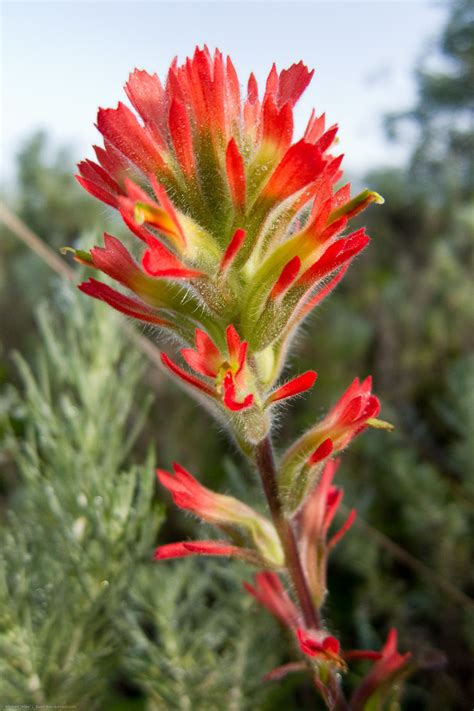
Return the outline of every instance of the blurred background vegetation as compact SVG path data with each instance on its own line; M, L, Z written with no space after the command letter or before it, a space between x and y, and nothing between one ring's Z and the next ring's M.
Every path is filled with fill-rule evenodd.
M218 428L131 344L119 318L104 306L78 296L6 227L2 226L0 277L0 445L1 479L0 698L4 703L73 704L82 709L194 709L205 711L257 709L315 709L313 694L298 677L276 686L259 684L259 677L287 658L287 644L273 621L241 592L241 581L251 575L243 566L203 560L156 565L150 562L155 543L191 535L197 524L164 508L152 474L156 460L164 467L176 458L210 485L251 500L256 481ZM330 566L328 621L345 646L378 648L391 625L399 628L401 650L412 649L422 669L407 682L402 708L435 711L473 708L474 584L472 565L474 496L474 296L473 289L474 179L474 5L468 0L452 2L449 19L437 45L436 63L431 55L416 70L418 101L409 113L385 117L387 134L395 142L416 135L413 152L406 167L381 169L354 179L382 193L387 203L363 216L373 242L336 292L307 326L293 365L318 369L318 387L282 419L277 444L283 446L334 401L355 375L373 374L385 417L396 425L395 433L370 432L345 453L339 476L349 505L358 507L361 521L337 550ZM18 155L16 182L1 198L53 251L66 244L98 244L105 228L118 235L121 225L73 181L73 158L67 148L54 152L45 132L32 135ZM354 683L361 669L347 680Z

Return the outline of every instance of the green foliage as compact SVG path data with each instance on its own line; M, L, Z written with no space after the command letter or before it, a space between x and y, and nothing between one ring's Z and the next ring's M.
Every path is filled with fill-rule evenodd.
M85 231L98 237L97 224L103 224L106 230L110 223L101 206L87 197L74 178L75 169L71 151L66 148L54 149L45 132L39 131L25 141L17 156L16 190L12 196L7 194L1 197L35 233L54 250L58 250L61 246L75 243ZM34 343L31 338L34 328L33 315L36 302L51 291L51 270L0 222L0 313L6 316L0 319L0 343L19 350L24 354L34 351ZM0 356L4 362L0 364L0 381L15 376L6 355L0 348ZM15 312L15 318L8 317Z
M138 384L143 372L138 357L119 334L117 320L102 315L97 308L82 308L69 290L62 293L60 304L68 310L67 318L53 320L47 307L40 309L39 324L43 344L34 371L18 357L25 394L17 396L4 446L4 459L10 459L20 479L2 534L0 642L0 696L5 703L79 703L81 708L98 708L117 663L122 644L114 623L129 592L130 574L142 560L150 560L153 541L162 513L151 503L154 488L153 463L149 455L141 466L131 466L126 460L142 426L146 406L131 420ZM110 372L121 382L119 389Z
M124 634L130 641L124 661L133 679L147 694L149 711L165 711L173 708L182 711L219 711L223 708L239 711L261 708L269 689L261 683L261 677L278 663L281 649L284 645L269 617L256 612L254 602L243 592L239 577L248 576L248 571L221 562L205 561L180 561L166 565L166 571L162 569L159 590L151 576L140 575L131 605L124 618Z

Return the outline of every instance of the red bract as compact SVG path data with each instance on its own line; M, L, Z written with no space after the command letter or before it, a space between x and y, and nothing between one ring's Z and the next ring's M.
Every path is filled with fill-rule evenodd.
M191 375L172 362L166 355L162 353L162 361L171 371L187 384L192 386L214 399L222 401L225 407L232 411L240 411L252 406L255 396L247 390L253 386L246 368L246 354L248 344L240 339L234 327L230 325L226 330L227 353L222 353L206 333L196 328L195 349L185 348L180 351L183 358L193 371L200 375L213 380L212 387ZM237 390L247 391L242 400L237 398Z
M339 654L340 650L340 643L336 638L330 635L325 635L323 631L318 634L312 633L300 628L296 631L301 650L305 654L310 657L317 658L322 661L334 663L340 665L342 660Z
M232 536L233 527L239 531L237 539L241 544L242 532L246 534L255 551L252 556L254 560L271 565L281 565L283 558L281 547L276 531L270 522L247 505L235 498L216 493L203 486L188 472L181 465L174 463L174 474L163 470L157 470L158 480L172 495L175 504L181 508L191 511L203 520L216 526ZM171 555L175 549L177 557L191 553L200 553L199 546L201 542L193 542L191 549L189 543L179 544L178 548L165 548L166 557L176 557ZM249 551L239 545L241 557L249 558ZM158 548L158 559L162 559L164 554ZM223 542L215 542L217 547ZM225 555L229 553L214 553Z
M372 379L368 377L361 384L357 377L336 404L320 422L303 435L288 449L283 459L281 484L287 491L290 508L296 508L318 470L318 466L329 456L343 450L355 436L361 433L379 412L380 408L379 400L371 394Z
M266 402L269 404L301 394L312 387L316 381L317 375L315 371L307 371L281 386L269 395Z
M339 451L346 447L352 439L366 428L368 420L376 417L380 410L379 400L371 394L372 379L369 375L361 384L357 377L336 404L329 412L319 426L321 430L326 430L332 440L335 451Z
M309 588L318 607L322 605L326 592L326 570L328 553L351 526L355 517L355 510L351 511L342 527L327 541L329 529L343 498L343 490L331 484L337 469L339 462L334 460L328 462L325 466L318 482L306 497L302 509L298 515L299 535L298 537L301 557L306 570Z
M201 541L189 541L162 545L155 550L154 559L158 561L194 556L208 556L231 557L237 558L256 565L261 563L261 559L252 550L228 544L226 541Z
M377 697L381 703L384 692L388 691L395 681L405 674L408 670L409 662L411 658L411 653L400 654L397 650L397 633L395 629L391 629L386 642L377 661L358 687L351 698L351 708L355 711L363 711L366 707L367 702L373 697Z
M291 629L296 629L302 622L300 613L283 586L279 577L276 573L268 572L256 574L254 587L244 582L244 588L285 625Z

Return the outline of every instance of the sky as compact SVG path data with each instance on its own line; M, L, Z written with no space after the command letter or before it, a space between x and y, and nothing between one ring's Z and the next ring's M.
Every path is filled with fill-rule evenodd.
M345 168L359 174L376 166L401 164L407 155L407 147L386 143L380 120L384 113L410 108L417 94L412 68L437 37L446 17L446 7L423 0L380 0L274 1L219 0L214 2L154 1L143 2L87 1L29 2L0 0L1 38L1 165L0 182L11 180L15 156L21 144L35 129L46 128L56 145L70 144L74 158L92 157L91 145L100 138L94 126L97 106L115 106L118 100L125 100L122 87L132 69L138 67L163 76L175 54L182 60L202 43L231 55L243 85L252 70L262 84L274 60L279 69L301 59L317 72L297 108L296 131L301 133L313 106L319 113L326 112L330 124L340 124L341 149L345 154Z

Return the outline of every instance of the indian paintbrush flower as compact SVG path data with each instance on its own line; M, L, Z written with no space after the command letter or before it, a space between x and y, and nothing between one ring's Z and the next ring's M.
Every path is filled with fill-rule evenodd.
M221 351L225 346L225 330L230 324L251 350L251 366L261 401L274 389L295 329L329 291L327 279L333 279L369 243L363 228L349 235L345 233L350 218L380 196L367 190L352 198L349 185L333 190L341 175L341 156L333 154L338 127L325 128L325 115L310 118L303 138L292 145L293 107L313 76L301 62L279 73L272 67L262 98L252 74L244 98L232 62L216 52L213 58L205 47L180 66L173 62L164 88L157 76L137 70L131 74L125 90L141 121L121 102L116 109L99 109L97 126L104 138L104 148L96 147L97 162L89 160L80 163L78 180L91 194L118 210L124 222L143 245L140 263L136 261L119 241L107 235L104 248L94 248L88 257L78 251L77 258L109 276L134 295L126 295L93 279L82 286L83 291L140 320L154 324L192 347L197 327L208 335Z
M159 469L157 473L159 481L172 495L175 504L181 508L191 511L203 520L220 528L232 538L234 531L238 532L237 542L241 540L241 534L245 533L259 555L261 565L281 567L284 562L283 551L276 531L272 523L245 504L233 497L215 493L202 485L188 472L176 462L173 466L175 474Z
M328 531L343 498L343 490L331 484L339 463L335 460L331 460L326 463L319 480L306 497L300 511L296 514L296 519L299 530L299 543L300 553L305 566L308 581L308 585L317 607L322 606L326 592L326 576L327 558L330 551L348 530L354 521L356 511L352 510L343 525L328 539Z
M384 692L390 691L390 687L408 673L411 656L411 653L400 654L397 649L397 633L395 629L391 629L381 653L378 654L378 659L368 674L362 681L355 691L351 699L350 708L354 711L362 711L367 708L368 703L375 708L380 705Z
M279 576L274 572L260 572L255 577L255 583L253 587L248 583L244 582L244 587L247 592L253 596L276 617L285 625L290 629L296 629L303 624L300 612L283 586Z
M322 464L328 457L341 451L359 434L366 428L379 412L380 408L379 400L371 394L372 380L369 376L361 384L357 377L323 419L299 438L287 451L283 456L281 466L280 486L284 494L289 509L297 508L312 482L321 470Z
M384 202L378 194L366 189L353 197L350 185L342 183L342 155L337 153L337 125L326 127L325 115L312 112L302 137L293 141L293 109L314 75L301 61L280 72L273 65L262 93L252 73L243 92L232 61L217 50L212 56L205 46L181 64L173 60L165 82L141 69L133 71L124 89L134 110L121 103L114 109L98 109L97 125L105 144L95 147L96 159L80 162L78 180L89 193L117 211L137 243L129 248L115 237L106 233L103 246L73 251L78 262L107 276L114 286L91 277L80 290L132 318L153 325L167 343L175 341L175 355L162 354L163 366L221 420L259 473L273 521L235 498L208 490L178 464L172 473L158 469L159 482L170 492L176 504L217 528L226 538L171 543L156 548L156 560L197 555L234 556L260 568L253 586L244 587L288 628L303 658L271 673L268 679L305 669L329 707L347 708L339 678L349 659L368 658L377 662L353 697L354 708L359 708L404 667L408 655L398 655L392 632L382 653L356 651L344 653L322 620L328 553L353 522L354 511L338 531L328 538L329 528L342 498L342 490L331 483L337 466L332 457L368 426L388 427L376 418L380 401L372 395L370 378L355 381L326 416L291 445L278 464L271 445L274 410L280 402L311 389L317 377L313 369L282 382L288 351L301 324L338 285L352 261L370 243L364 227L351 232L348 223L371 203Z

